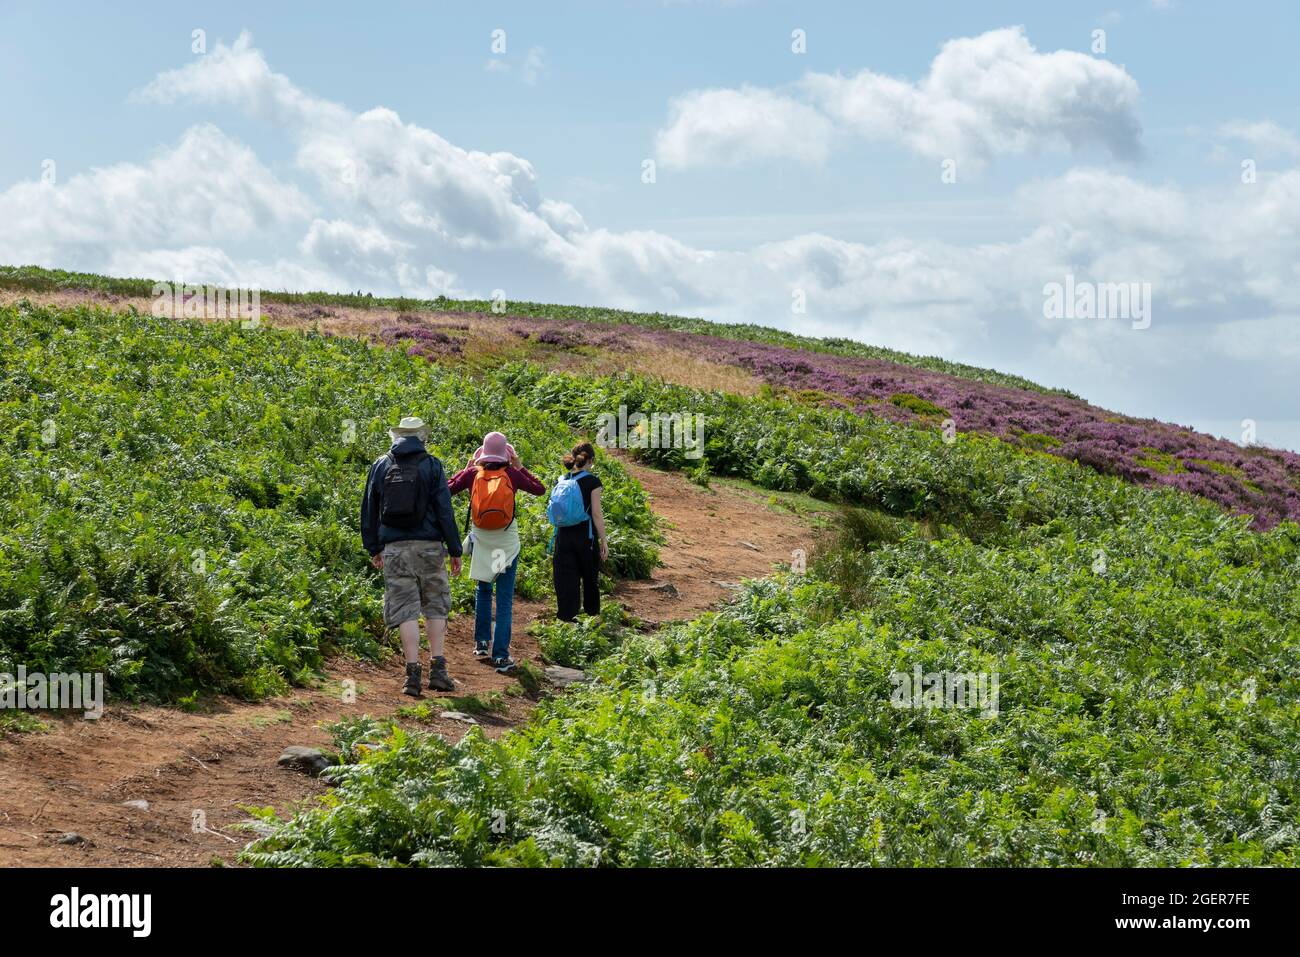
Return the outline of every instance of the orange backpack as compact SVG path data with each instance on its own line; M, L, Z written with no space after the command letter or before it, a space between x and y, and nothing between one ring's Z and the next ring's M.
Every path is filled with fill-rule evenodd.
M472 486L470 499L472 524L484 530L499 530L508 527L514 519L515 490L505 468L488 470L480 466Z

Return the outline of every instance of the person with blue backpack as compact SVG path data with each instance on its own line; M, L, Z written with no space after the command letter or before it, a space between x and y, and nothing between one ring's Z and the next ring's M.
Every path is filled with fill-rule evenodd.
M599 615L600 597L598 582L600 564L608 558L608 548L601 502L601 480L590 471L596 453L590 442L576 444L563 460L567 472L552 490L547 510L547 517L555 527L553 542L553 567L558 619L565 621L575 621L580 610L589 615Z

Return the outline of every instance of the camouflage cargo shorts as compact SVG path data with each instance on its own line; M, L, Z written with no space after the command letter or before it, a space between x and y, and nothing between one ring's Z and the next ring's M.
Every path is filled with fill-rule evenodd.
M385 583L384 612L386 625L391 628L397 627L404 622L418 619L422 614L428 620L447 619L451 600L448 572L446 566L447 551L444 543L432 541L402 541L388 544L383 551L383 571Z

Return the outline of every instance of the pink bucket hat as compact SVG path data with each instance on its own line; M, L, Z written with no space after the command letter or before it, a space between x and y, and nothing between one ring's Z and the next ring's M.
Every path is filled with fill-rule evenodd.
M484 438L483 443L474 454L474 462L488 462L507 463L515 453L513 446L509 444L504 434L497 432L490 432Z

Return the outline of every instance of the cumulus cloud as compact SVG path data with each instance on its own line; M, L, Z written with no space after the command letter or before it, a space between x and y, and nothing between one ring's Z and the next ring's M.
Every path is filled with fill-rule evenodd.
M817 110L792 98L751 86L746 86L736 90L720 89L693 91L671 101L667 125L656 135L656 156L666 167L730 166L753 160L788 158L812 164L821 164L829 152L833 129L830 120Z
M302 253L348 272L359 268L369 270L382 263L387 263L399 258L410 248L410 244L395 240L376 227L358 226L348 221L315 219L299 246Z
M1130 158L1139 154L1140 127L1135 114L1139 92L1137 84L1120 66L1074 51L1037 52L1019 26L946 42L932 63L928 74L916 85L864 71L848 78L812 75L805 81L811 96L833 116L867 136L900 140L918 153L932 157L968 157L983 159L1002 154L1065 145L1076 149L1099 143L1117 157Z
M571 239L588 229L582 214L568 202L546 199L538 204L537 211L543 220L560 236Z
M28 182L16 184L0 194L0 220L8 224L0 234L0 260L11 262L50 262L65 266L92 263L100 251L218 243L237 245L264 232L302 221L311 214L312 202L294 185L278 179L250 150L206 123L187 130L173 147L161 151L145 163L121 163L91 170L51 184Z
M301 124L308 122L322 124L341 121L346 115L344 108L313 96L299 88L285 75L273 72L260 51L255 48L250 33L243 31L232 45L218 43L213 50L181 68L162 72L155 79L131 96L140 103L173 104L179 102L234 106L258 117L279 123Z
M1118 158L1132 159L1141 153L1138 115L1139 85L1121 66L1068 49L1040 54L1018 26L945 42L923 79L913 82L864 69L853 75L808 73L789 95L752 87L691 92L674 100L656 141L659 158L671 166L714 165L784 157L817 164L825 158L834 131L852 133L869 140L897 144L922 156L981 164L998 155L1062 148L1079 150L1099 146Z
M431 269L442 292L454 287L463 266L488 250L534 260L535 271L551 271L568 246L566 238L587 229L579 212L570 205L541 197L534 168L527 160L506 152L487 153L462 149L432 131L402 121L394 111L381 107L358 113L308 93L271 68L245 32L233 45L218 44L211 53L180 69L164 72L135 95L138 100L163 104L187 103L231 106L274 123L296 144L296 167L310 178L332 216L312 223L299 251L337 275L336 285L398 286L413 294L428 287ZM541 69L540 51L527 62ZM486 287L507 284L503 275Z

